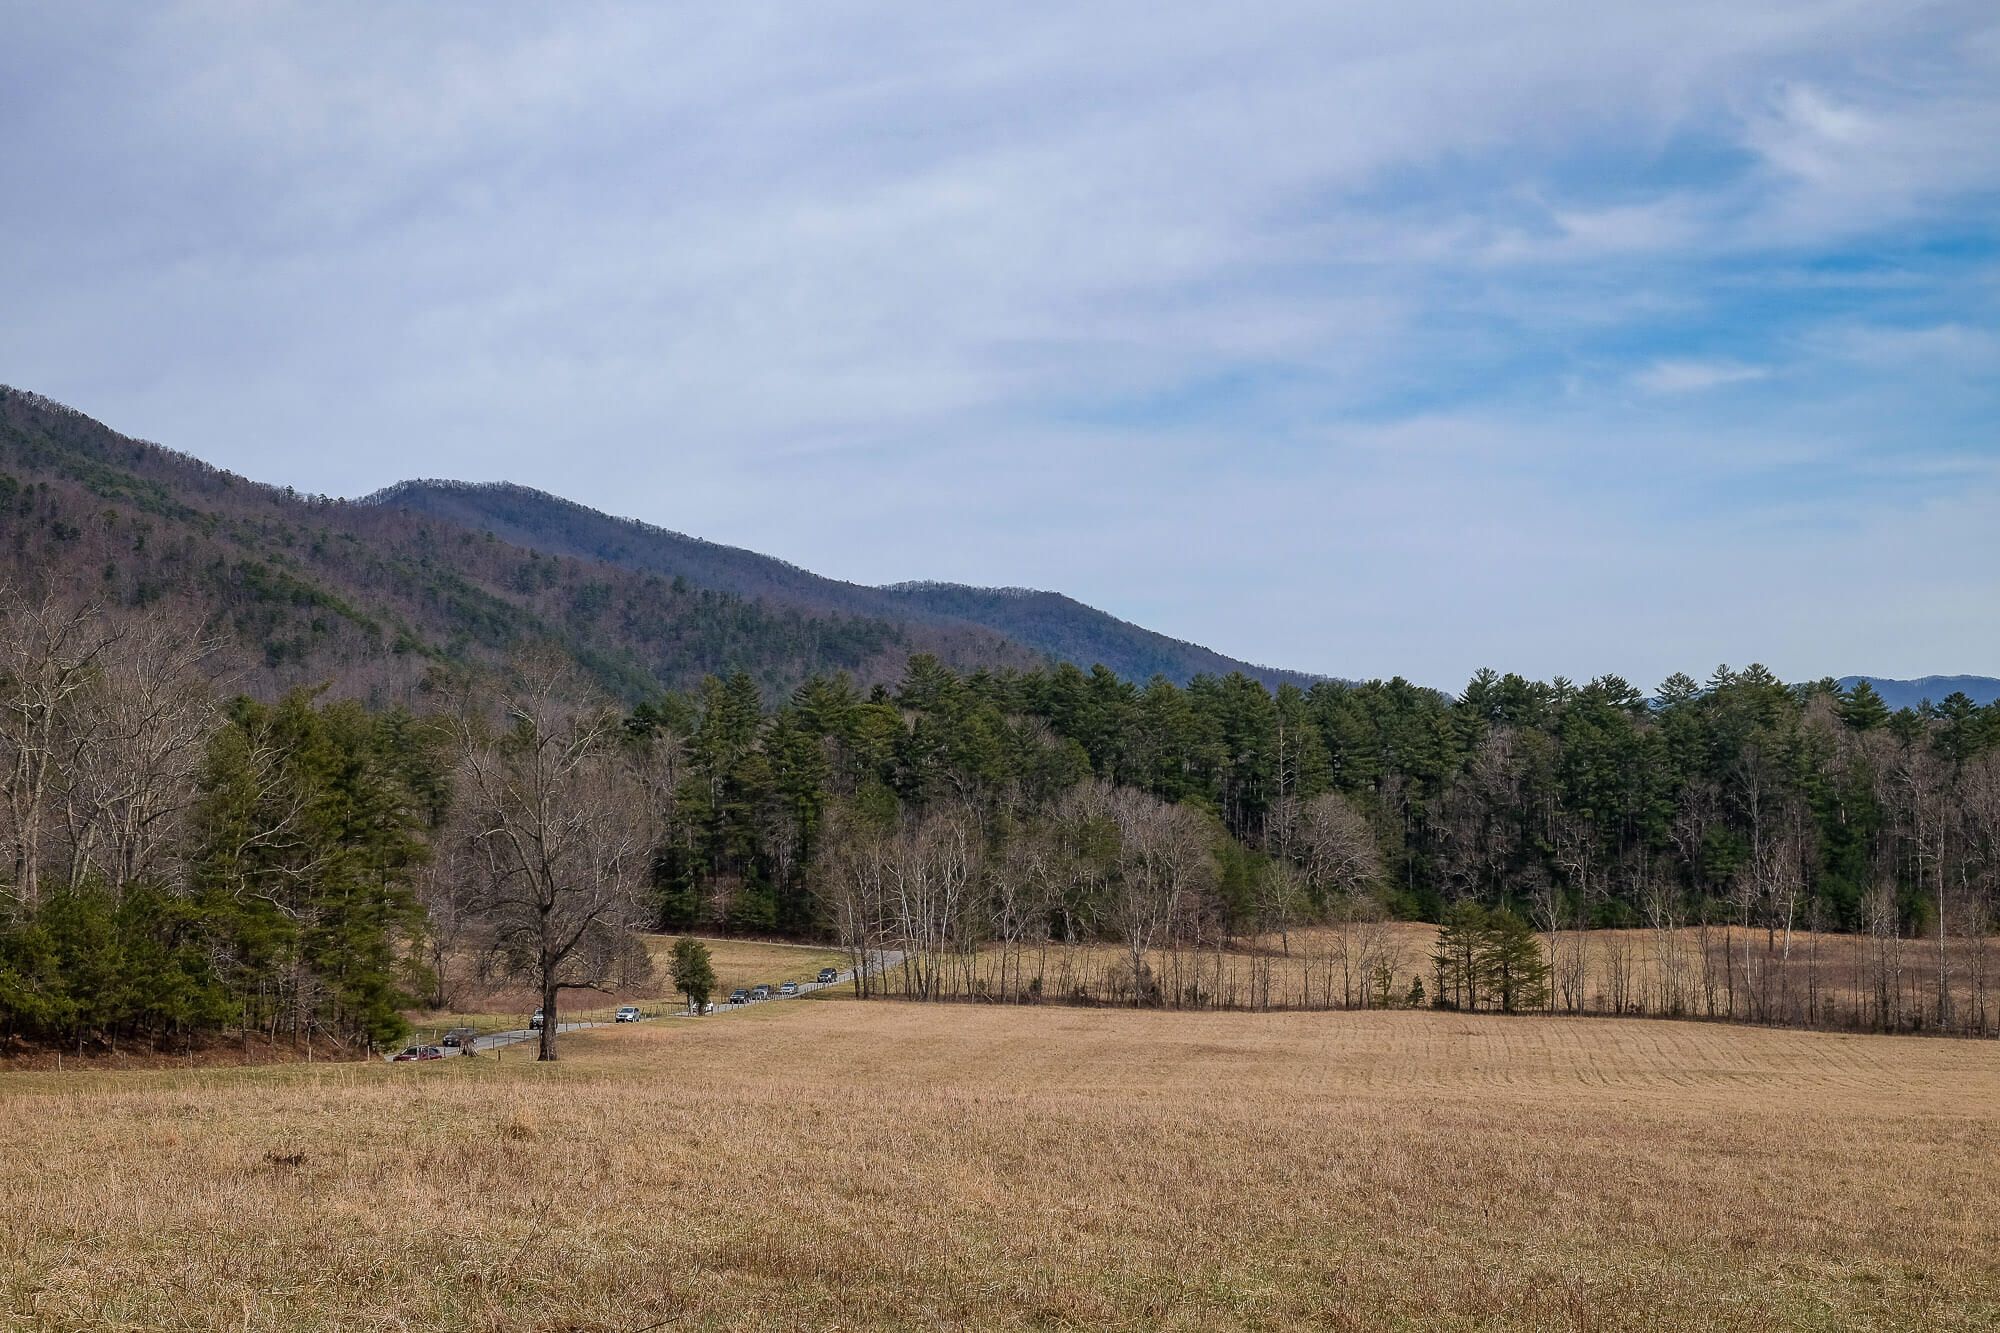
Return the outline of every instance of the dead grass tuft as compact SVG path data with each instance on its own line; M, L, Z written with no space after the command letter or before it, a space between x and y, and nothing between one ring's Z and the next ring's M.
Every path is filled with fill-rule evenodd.
M533 1140L537 1135L538 1118L532 1110L523 1106L516 1106L500 1130L502 1137L513 1142L525 1142Z

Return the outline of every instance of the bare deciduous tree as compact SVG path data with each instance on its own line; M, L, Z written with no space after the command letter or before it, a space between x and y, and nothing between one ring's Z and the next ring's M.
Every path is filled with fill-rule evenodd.
M1128 949L1133 1003L1157 1000L1159 991L1148 961L1154 949L1176 946L1194 936L1217 874L1209 829L1198 813L1123 787L1111 793L1104 804L1118 834L1117 873L1106 898L1106 923Z
M47 852L79 727L79 715L102 675L104 657L124 629L106 619L98 607L49 595L28 599L10 593L0 599L0 768L4 774L8 885L15 900L30 908L38 901Z
M459 787L468 823L467 842L477 855L481 890L476 905L493 946L514 974L530 980L542 998L539 1059L557 1059L558 1001L564 989L605 989L644 979L651 963L633 934L651 848L651 824L617 716L591 704L565 668L550 658L536 658L518 668L524 683L501 700L497 727L470 707L459 712Z
M217 644L195 628L160 615L119 614L100 604L56 596L25 598L0 592L0 787L6 795L0 813L7 848L6 883L20 905L33 906L49 874L70 885L94 876L114 888L161 872L182 817L193 801L205 746L214 724Z
M161 876L177 847L182 817L195 802L206 746L216 722L216 694L220 657L220 642L162 616L150 615L133 619L103 655L104 682L91 700L92 714L72 749L78 760L63 809L70 882L94 875L115 886Z
M1303 873L1308 893L1322 908L1336 896L1354 893L1374 883L1381 875L1378 843L1366 819L1339 793L1325 792L1303 801L1282 802L1280 818L1286 829L1286 842Z

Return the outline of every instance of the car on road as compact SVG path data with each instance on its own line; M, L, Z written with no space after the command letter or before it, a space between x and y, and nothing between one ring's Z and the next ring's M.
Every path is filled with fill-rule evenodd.
M619 1008L614 1017L615 1023L639 1022L642 1015L637 1006L627 1005Z
M799 987L797 982L789 980L779 986L779 994L783 996L796 996L799 992Z
M751 998L750 993L743 989L735 989L730 994L728 1003L740 1005L748 1003Z
M455 1053L470 1054L474 1051L476 1040L476 1031L469 1027L459 1027L448 1030L438 1044L447 1054Z
M409 1047L393 1057L392 1062L409 1062L439 1060L446 1058L443 1050L437 1046L422 1045Z
M754 1000L768 1000L772 994L772 988L767 984L759 984L752 989L750 998Z
M837 982L839 973L836 968L826 967L819 970L817 977L817 982L822 985Z
M544 1025L544 1016L542 1010L536 1010L529 1020L529 1029L535 1031L540 1031Z

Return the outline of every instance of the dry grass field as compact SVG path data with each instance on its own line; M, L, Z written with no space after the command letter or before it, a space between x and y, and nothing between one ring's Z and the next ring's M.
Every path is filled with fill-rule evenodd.
M665 1022L566 1039L565 1061L14 1075L0 1081L0 1327L69 1329L454 1329L967 1328L1973 1329L2000 1318L2000 1047L1976 1042L1835 1035L1684 1023L1403 1013L1227 1014L838 1002L769 1005L725 1018Z

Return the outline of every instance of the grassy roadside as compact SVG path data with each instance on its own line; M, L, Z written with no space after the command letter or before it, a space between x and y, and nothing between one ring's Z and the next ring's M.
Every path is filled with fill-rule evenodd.
M811 981L822 967L845 968L845 956L825 946L723 938L700 937L709 948L718 983L717 1000L725 997L734 989L768 983L774 987L786 980ZM560 1011L561 1022L610 1022L620 1005L636 1004L648 1020L683 1011L686 998L671 991L671 955L676 936L650 934L643 939L654 960L653 983L639 992L608 996L593 992L566 992ZM467 1009L415 1010L407 1015L413 1027L411 1042L434 1042L454 1027L470 1027L481 1035L524 1028L538 1004L531 994L517 991L501 993L511 1005L495 1005L491 999Z

